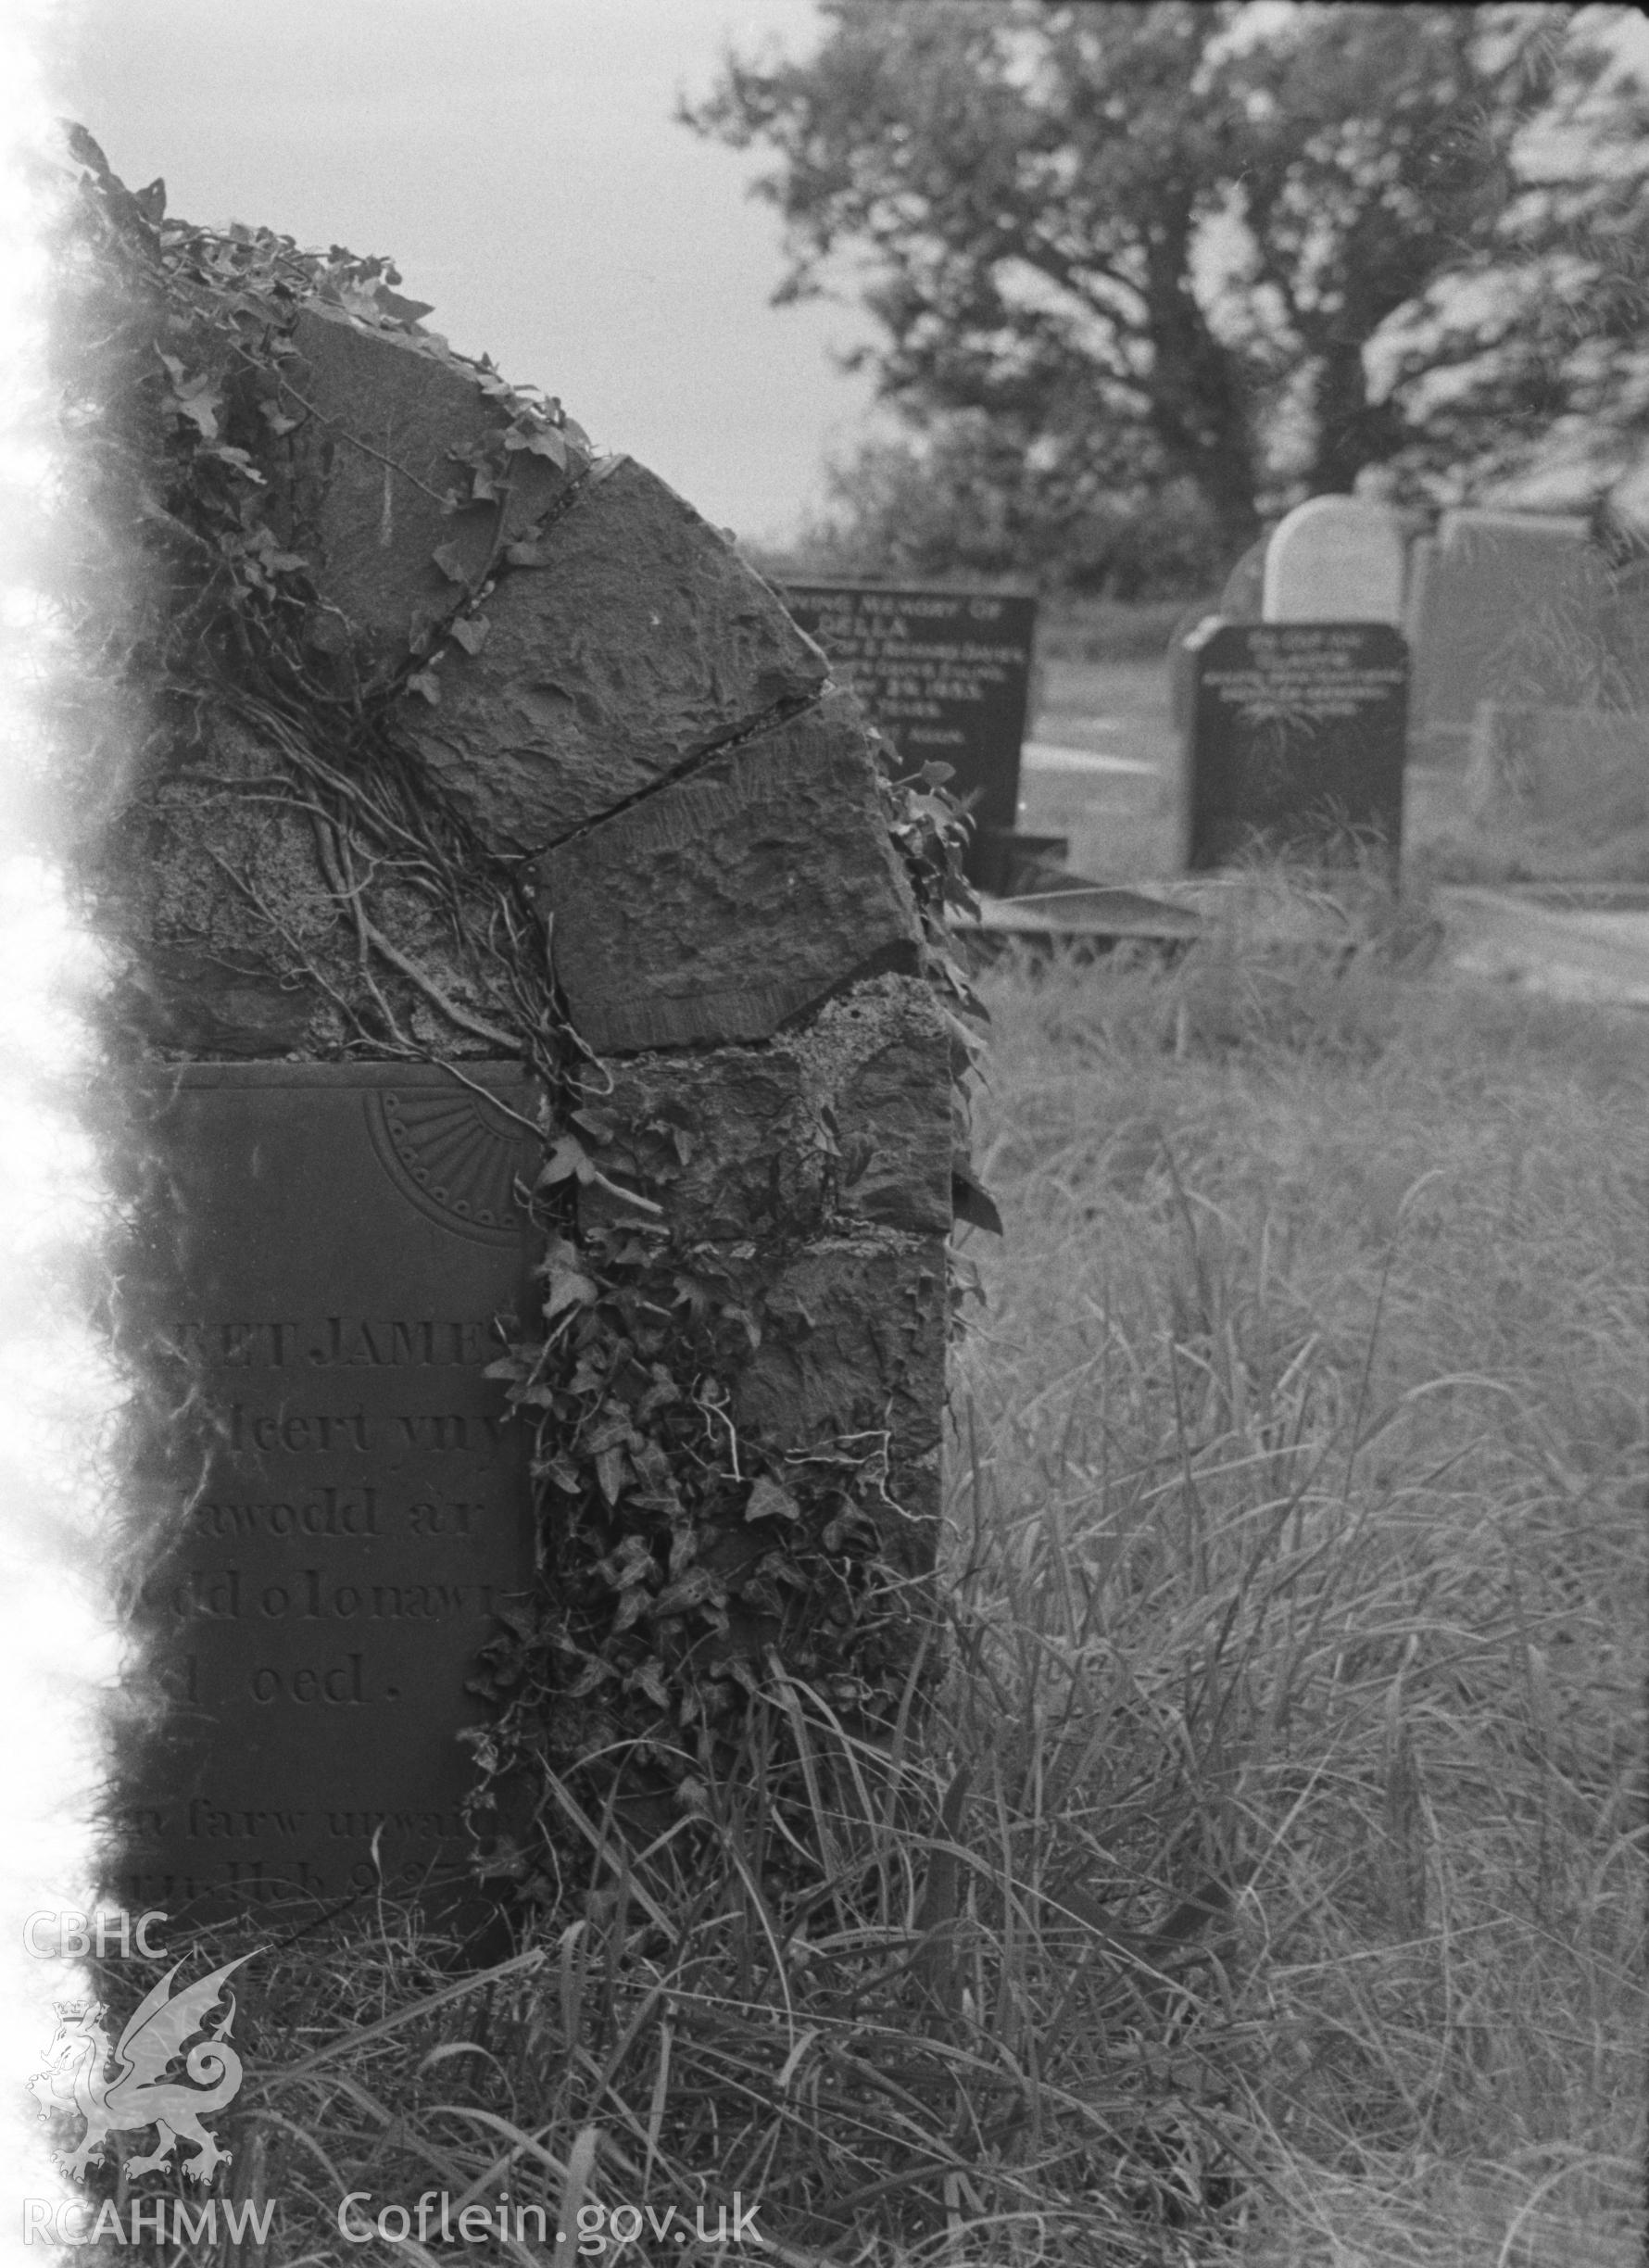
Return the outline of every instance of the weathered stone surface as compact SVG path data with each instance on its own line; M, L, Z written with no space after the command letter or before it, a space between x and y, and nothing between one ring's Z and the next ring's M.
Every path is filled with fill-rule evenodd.
M439 1057L497 1052L497 1044L450 1022L405 969L409 961L447 999L485 1022L492 1013L445 905L382 864L370 863L356 901L342 901L327 877L307 791L289 775L281 750L225 712L215 714L194 744L166 747L128 803L107 848L100 896L105 929L126 948L127 964L117 976L119 1028L148 1052L227 1058L337 1054L346 1040L388 1040L400 1053L409 1040ZM404 958L399 967L366 949L348 903ZM485 926L485 903L472 908L472 925Z
M1610 591L1606 566L1582 519L1488 510L1459 510L1443 514L1437 536L1417 547L1405 624L1414 661L1412 745L1417 762L1462 765L1468 760L1471 723L1479 700L1577 709L1595 704L1610 671L1604 621Z
M1469 809L1480 819L1508 821L1529 819L1600 838L1649 822L1649 716L1599 709L1573 709L1483 701L1475 714L1465 787Z
M452 649L442 658L440 709L407 714L404 727L433 773L496 850L521 852L548 847L785 704L812 699L826 675L824 658L791 622L770 589L694 510L643 467L625 460L605 477L591 483L538 545L542 565L510 571L486 603L487 642L476 656Z
M697 1054L644 1054L611 1065L611 1090L599 1106L620 1130L601 1162L621 1182L636 1181L663 1203L672 1228L686 1241L812 1237L829 1224L871 1222L908 1231L945 1234L950 1228L953 1129L950 1083L950 1036L921 980L888 976L830 1001L808 1027L756 1047L725 1047ZM622 1208L592 1188L581 1199L582 1218L621 1217Z
M195 947L157 945L117 983L115 1007L121 1027L151 1051L182 1056L232 1060L279 1057L303 1051L316 1009L314 994L300 982L283 976L253 956L212 956Z
M887 1458L884 1544L894 1562L915 1573L932 1566L938 1506L938 1463L948 1323L945 1241L866 1231L856 1237L821 1241L801 1252L774 1280L762 1302L763 1339L734 1386L735 1421L780 1451L815 1449L836 1441Z
M554 921L556 968L574 1020L589 1044L623 1054L660 1046L758 1040L857 976L918 967L919 930L911 893L881 816L871 749L850 701L834 699L706 765L545 856L536 868L542 903Z
M413 639L454 612L500 542L527 533L570 484L568 475L542 456L517 451L506 500L449 510L447 494L469 498L470 476L453 454L497 442L507 417L464 370L422 351L408 336L368 331L342 313L314 304L299 311L293 334L299 355L284 365L281 409L301 421L292 438L300 542L315 564L323 600L339 609L359 633L358 651L370 675L382 675L405 659ZM433 553L448 546L459 581L433 564Z
M955 1142L951 1079L951 1038L925 986L889 976L827 1002L812 1024L778 1042L794 1050L825 1087L840 1153L837 1172L837 1208L842 1216L914 1233L948 1234L951 1220L951 1165Z

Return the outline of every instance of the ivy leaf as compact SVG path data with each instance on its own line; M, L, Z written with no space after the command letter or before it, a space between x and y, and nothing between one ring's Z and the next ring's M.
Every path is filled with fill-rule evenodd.
M669 1696L663 1666L656 1657L650 1657L632 1672L626 1682L626 1690L641 1690L660 1710L668 1710Z
M549 1286L544 1306L546 1320L551 1319L565 1308L592 1303L598 1296L598 1286L578 1267L576 1249L565 1239L558 1238L551 1241L542 1270Z
M398 321L409 324L419 322L422 319L434 311L433 303L422 303L401 296L392 291L380 287L375 296L376 303L380 309Z
M793 1521L800 1519L800 1507L790 1493L767 1476L761 1476L753 1484L745 1513L746 1523L767 1518L778 1518Z
M678 1580L671 1583L650 1602L655 1619L681 1613L700 1605L716 1594L719 1586L713 1571L705 1566L695 1566Z
M564 1135L556 1141L538 1177L539 1188L550 1187L574 1175L582 1182L587 1182L595 1168L583 1146L573 1135Z
M204 449L201 453L204 457L228 464L242 477L258 486L266 485L262 473L256 469L246 452L235 447L223 446Z
M463 650L472 655L476 655L482 650L490 634L491 624L489 618L477 615L458 618L449 626L449 635Z
M954 1217L1000 1237L1004 1234L1001 1214L991 1195L975 1177L965 1159L955 1158L951 1169L952 1211Z
M621 1598L613 1627L615 1634L623 1632L635 1625L648 1609L651 1602L651 1594L644 1588L633 1588L625 1591Z
M461 585L468 584L468 574L458 547L455 543L449 542L438 547L432 555L432 561L447 580Z
M406 682L406 690L419 694L433 707L440 706L441 695L438 680L433 669L426 668L411 674Z
M624 1449L622 1443L616 1443L599 1452L596 1459L597 1478L602 1495L610 1506L616 1505L623 1492L628 1470Z
M530 541L521 541L507 545L504 553L505 562L517 567L536 567L545 564L545 555L537 544Z

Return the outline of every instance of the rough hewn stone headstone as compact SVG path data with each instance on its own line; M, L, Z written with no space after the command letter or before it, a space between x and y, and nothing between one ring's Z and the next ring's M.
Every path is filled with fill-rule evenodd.
M524 1435L485 1368L499 1354L498 1317L523 1312L531 1252L519 1178L534 1171L537 1146L519 1120L532 1091L519 1067L410 1065L265 1064L180 1065L148 1081L147 1131L172 1187L172 1208L145 1306L195 1390L145 1460L145 1489L177 1506L167 1544L148 1571L137 1617L169 1713L128 1763L118 1821L121 1896L190 1922L294 1900L306 1910L429 1885L437 1906L460 1900L470 1848L459 1816L473 1770L457 1732L479 1714L466 1689L501 1605L531 1584L535 1554Z
M510 1593L535 1583L526 1439L485 1370L502 1312L522 1306L535 1360L532 1232L513 1177L543 1164L514 1052L533 1062L602 1155L586 1186L549 1178L535 1218L594 1272L676 1264L736 1289L709 1354L682 1328L730 1420L729 1470L710 1472L711 1550L767 1552L760 1535L714 1526L756 1470L821 1466L807 1514L866 1543L853 1506L874 1518L897 1572L925 1580L935 1565L952 1172L966 1124L953 1084L958 1041L925 973L923 932L865 717L736 548L645 469L621 459L593 468L565 428L524 411L490 375L378 321L308 303L255 400L278 413L259 446L283 628L308 639L312 681L239 622L245 682L205 665L159 703L94 888L121 965L112 1049L154 1125L133 1216L146 1247L132 1355L139 1510L152 1516L139 1621L159 1680L155 1718L124 1752L115 1840L123 1896L193 1920L290 1898L308 1909L468 1871L470 1676ZM1001 604L956 596L972 642L949 672L974 708L991 709L1011 669ZM867 1710L901 1683L920 1584L891 1581L871 1558L871 1591L895 1599L863 1688ZM599 1462L573 1473L596 1522L630 1514ZM723 1633L755 1649L777 1639L742 1608ZM582 1317L608 1354L621 1344L599 1300ZM547 1439L564 1489L578 1444ZM855 1630L844 1628L835 1664L853 1684ZM628 1724L662 1704L644 1679ZM963 697L931 669L925 701ZM291 302L267 306L275 340Z
M1226 625L1196 649L1197 678L1188 738L1189 866L1205 870L1264 850L1324 863L1345 863L1378 843L1394 863L1400 844L1407 682L1406 650L1401 634L1382 624Z
M604 812L658 785L696 756L819 693L826 674L824 659L724 537L651 472L627 460L586 485L535 548L536 564L508 573L485 606L486 641L477 654L450 647L441 658L439 708L408 701L404 726L434 777L491 847L505 854L546 849Z
M1379 622L1399 625L1403 617L1404 545L1391 512L1349 496L1327 495L1312 498L1287 514L1273 533L1265 548L1261 615L1265 622Z
M760 1040L856 976L917 966L919 931L908 887L875 803L874 756L852 705L838 698L711 761L548 854L537 867L542 901L554 925L556 971L581 1034L599 1052L628 1052L662 1046Z

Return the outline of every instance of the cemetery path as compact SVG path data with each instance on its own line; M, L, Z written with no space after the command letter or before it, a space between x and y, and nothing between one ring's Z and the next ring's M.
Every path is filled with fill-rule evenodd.
M1445 959L1458 975L1509 984L1552 998L1649 1007L1649 893L1622 889L1611 902L1606 894L1450 887L1437 892L1446 933Z

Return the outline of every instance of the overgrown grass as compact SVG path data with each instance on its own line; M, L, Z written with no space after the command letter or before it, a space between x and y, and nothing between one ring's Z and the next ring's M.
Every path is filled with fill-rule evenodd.
M990 979L997 1040L984 1169L1004 1199L1009 1240L983 1266L991 1308L964 1361L979 1454L958 1483L971 1597L995 1631L1009 1755L1086 1755L1092 1879L1142 1914L1210 1870L1241 1884L1224 1964L1192 2018L1231 2142L1258 2166L1240 2255L1263 2262L1592 2262L1636 2257L1641 2200L1643 1516L1649 1502L1649 1026L1424 983L1376 941L1331 963L1306 948L1265 958L1218 942L1172 973L1146 964Z
M472 2256L566 2261L596 2207L698 2208L756 2202L765 2250L644 2236L611 2258L915 2264L1252 2262L1254 2268L1562 2268L1636 2258L1643 2137L1643 1611L1649 1447L1649 1025L1430 983L1419 925L1362 915L1327 953L1311 907L1294 943L1262 953L1237 920L1178 964L1000 964L986 979L996 1044L976 1150L1007 1218L1004 1243L969 1236L987 1301L957 1367L942 1682L889 1738L853 1731L824 1698L772 1682L736 1772L643 1832L560 1805L565 1882L546 1887L524 1958L471 1979L390 1912L344 1949L308 1942L264 1955L243 1997L236 2193L281 2200L270 2262L425 2258L413 2246L342 2241L338 2200L485 2202L543 2207L549 2236L470 2243Z

